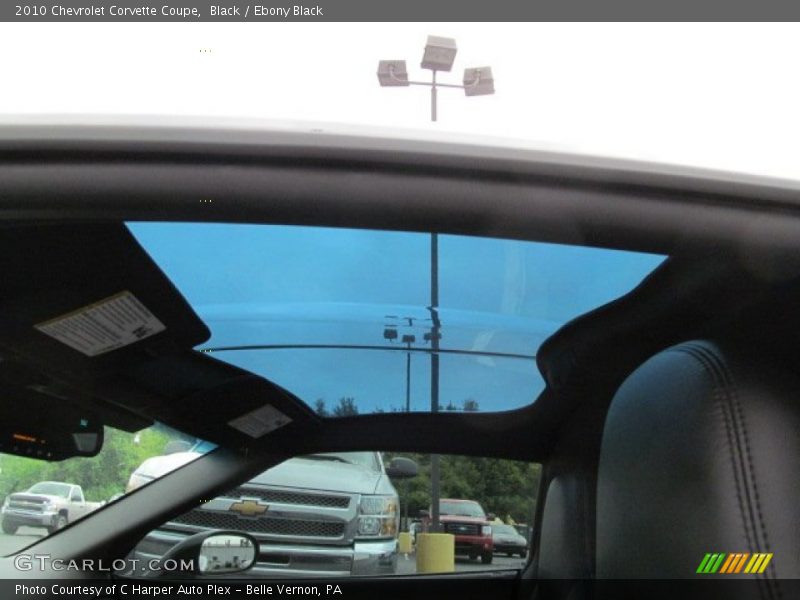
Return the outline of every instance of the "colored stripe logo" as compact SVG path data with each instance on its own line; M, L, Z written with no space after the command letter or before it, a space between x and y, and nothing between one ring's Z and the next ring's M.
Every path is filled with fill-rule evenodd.
M737 574L741 573L750 574L759 574L764 573L773 556L773 553L706 553L696 571L699 574Z

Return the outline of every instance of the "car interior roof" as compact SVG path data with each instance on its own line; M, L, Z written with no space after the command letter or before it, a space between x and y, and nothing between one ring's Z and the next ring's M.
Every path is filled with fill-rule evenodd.
M745 314L758 319L758 307L792 289L796 270L790 258L799 238L798 220L782 218L796 212L793 189L703 177L654 175L652 185L635 169L590 168L566 161L474 158L454 155L439 163L411 151L367 153L351 149L341 155L332 148L313 146L269 147L269 152L250 142L218 144L187 143L168 139L130 145L120 141L71 140L66 135L48 148L6 139L0 146L0 215L5 227L72 223L117 225L124 220L177 220L326 225L493 236L664 253L673 256L628 296L568 324L543 346L537 362L549 385L535 404L512 412L468 415L427 414L369 415L323 422L305 413L300 429L279 431L247 449L266 452L277 443L296 453L321 449L384 449L493 455L532 460L544 460L552 451L568 419L583 405L586 389L611 389L650 352L675 339L727 326ZM213 392L210 402L219 394L272 398L283 406L293 406L284 390L244 377ZM160 418L174 427L197 431L197 422L184 421L178 404ZM193 357L159 366L190 379L198 359ZM446 440L435 434L444 427L450 432ZM482 442L478 450L473 442L478 433Z

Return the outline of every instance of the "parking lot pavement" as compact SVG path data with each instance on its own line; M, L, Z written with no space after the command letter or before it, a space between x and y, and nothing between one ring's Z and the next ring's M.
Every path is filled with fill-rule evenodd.
M4 556L15 552L31 544L45 535L46 533L44 529L25 527L20 527L15 535L9 535L0 533L0 556Z
M474 572L523 568L528 560L517 557L512 558L495 555L491 564L487 565L482 564L479 560L472 561L467 558L455 557L455 572ZM416 573L416 562L414 554L409 554L407 559L403 554L398 559L397 574L412 574Z

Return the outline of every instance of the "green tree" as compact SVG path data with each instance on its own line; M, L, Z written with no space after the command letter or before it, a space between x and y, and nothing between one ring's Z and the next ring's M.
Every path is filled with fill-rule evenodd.
M509 516L517 523L530 523L534 513L541 475L541 464L490 458L459 456L440 456L440 475L441 497L474 500L480 503L487 513L493 513L504 519ZM409 517L413 519L418 517L420 511L429 509L431 504L430 489L430 456L426 454L405 453L396 455L406 456L417 462L419 469L418 476L397 486L403 513L407 503ZM387 453L386 459L391 460L396 454Z
M359 414L355 399L352 397L344 397L339 399L337 404L333 410L333 416L335 417L354 416Z
M463 408L464 412L477 412L480 410L478 401L474 399L469 398L464 401Z
M324 399L318 398L315 402L314 409L317 414L322 417L326 417L330 416L327 407L326 407Z
M77 457L55 462L49 462L30 458L7 455L0 456L0 495L25 490L39 481L57 481L81 485L87 500L97 501L107 499L117 493L124 492L130 475L145 459L161 454L168 441L181 438L177 433L162 426L155 426L135 434L109 428L104 429L104 443L100 452L94 457Z

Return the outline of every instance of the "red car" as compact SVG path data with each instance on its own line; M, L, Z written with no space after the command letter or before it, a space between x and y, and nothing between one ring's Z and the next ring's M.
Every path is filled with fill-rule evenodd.
M490 521L494 517L491 515L487 516L479 503L473 500L453 499L440 499L440 520L443 532L455 535L455 555L469 556L472 560L480 557L483 564L491 564L493 555L494 545ZM424 530L428 529L430 522L430 516L425 516L423 523Z

